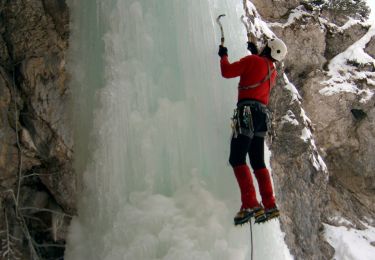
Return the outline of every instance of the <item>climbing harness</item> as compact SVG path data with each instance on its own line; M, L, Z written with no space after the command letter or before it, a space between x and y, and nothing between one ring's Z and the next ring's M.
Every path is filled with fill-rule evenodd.
M221 22L220 19L226 15L224 14L222 14L218 16L216 20L219 25L221 32L221 46L224 46L224 42L225 40L223 27Z
M261 137L265 137L268 131L271 131L272 127L272 114L268 107L260 102L259 101L246 99L246 100L239 101L231 119L231 125L233 138L237 138L239 134L241 134L253 138L254 136Z
M254 44L256 44L257 40L256 41L257 38L254 32L254 29L259 30L254 25L254 15L255 17L253 10L251 10L251 14L247 4L247 0L243 0L243 7L247 18L247 22L245 21L245 17L243 14L241 17L241 21L244 25L246 29L247 33L248 42L250 42ZM238 85L238 89L241 90L246 90L258 87L264 83L268 80L270 81L269 84L270 88L272 88L272 82L271 77L275 70L274 67L271 71L269 63L266 58L264 59L267 65L268 73L265 77L264 79L257 83L247 86L242 86ZM264 37L263 31L262 30L261 33Z
M271 71L269 63L265 58L265 61L267 65L268 70L268 74L266 75L264 79L257 83L247 86L242 86L238 85L238 89L241 90L246 90L258 87L259 86L266 82L268 80L269 80L270 88L272 88L272 82L271 77L275 70L276 69L272 69Z

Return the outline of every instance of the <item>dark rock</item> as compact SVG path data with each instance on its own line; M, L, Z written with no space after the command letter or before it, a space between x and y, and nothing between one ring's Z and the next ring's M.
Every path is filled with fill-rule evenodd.
M363 110L359 109L351 109L351 113L353 114L354 118L358 120L362 120L362 119L366 118L367 115Z
M371 57L375 58L375 38L374 35L366 46L365 50Z
M16 146L16 134L14 130L9 123L8 118L8 110L12 103L12 99L10 90L11 84L11 80L5 71L1 66L0 68L0 133L0 187L5 187L7 188L12 187L16 183L19 158L18 150ZM16 116L14 113L11 118L16 121Z
M56 30L64 40L67 40L69 36L69 12L68 7L65 0L43 0L44 8L47 14L50 15L55 25Z

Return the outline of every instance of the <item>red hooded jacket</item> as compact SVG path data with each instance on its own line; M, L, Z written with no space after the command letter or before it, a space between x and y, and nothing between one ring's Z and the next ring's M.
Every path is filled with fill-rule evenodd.
M246 87L263 81L268 74L268 68L267 64L268 62L271 71L275 68L273 63L270 59L256 55L249 55L234 63L230 63L227 56L223 56L220 61L222 77L227 78L232 78L240 76L239 86ZM270 91L272 86L275 81L277 74L275 70L271 76L271 80L267 80L257 87L243 90L238 89L238 101L245 99L251 99L259 101L264 104L268 106ZM270 81L272 82L270 87Z

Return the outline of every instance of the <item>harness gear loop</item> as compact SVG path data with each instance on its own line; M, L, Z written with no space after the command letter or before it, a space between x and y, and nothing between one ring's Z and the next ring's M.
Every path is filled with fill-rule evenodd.
M231 119L231 126L233 133L233 138L237 138L239 134L245 135L251 138L254 136L254 128L253 115L251 109L251 104L247 104L242 106L237 106Z

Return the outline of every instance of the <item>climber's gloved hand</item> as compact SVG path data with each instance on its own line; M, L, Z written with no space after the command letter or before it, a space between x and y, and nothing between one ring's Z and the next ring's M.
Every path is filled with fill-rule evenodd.
M219 49L218 55L222 58L224 56L228 56L228 49L225 47L221 45L220 44Z
M253 54L258 54L258 50L256 45L252 42L247 42L247 49Z

